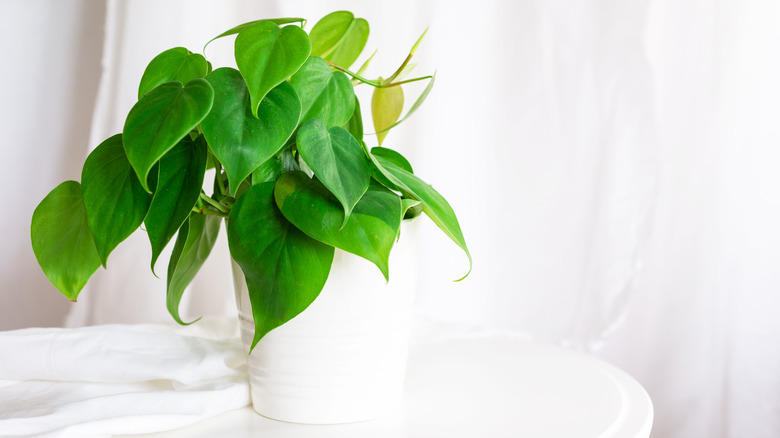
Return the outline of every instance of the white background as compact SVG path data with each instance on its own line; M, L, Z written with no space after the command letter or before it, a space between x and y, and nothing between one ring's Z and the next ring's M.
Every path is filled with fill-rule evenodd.
M148 269L149 251L145 235L138 232L111 254L108 271L99 270L74 306L57 293L38 269L28 241L31 211L48 191L65 179L78 180L83 159L102 139L120 131L146 63L160 51L179 45L198 52L205 41L237 23L274 16L305 16L312 22L333 9L348 9L369 20L372 30L366 53L379 49L368 75L389 75L427 25L431 28L416 56L419 74L437 71L437 85L420 111L387 137L386 144L410 157L417 174L440 190L456 211L474 259L472 276L460 283L450 282L468 269L464 255L432 225L423 225L418 296L419 313L433 319L509 328L591 351L627 370L647 388L657 409L653 437L775 437L780 435L780 298L780 84L780 3L759 1L391 1L201 1L5 0L0 17L2 55L1 90L3 238L0 255L0 330L28 327L170 320L164 305L164 280L155 279ZM182 305L186 316L234 313L224 238ZM214 42L207 54L215 66L230 65L230 40ZM407 102L420 90L407 89Z

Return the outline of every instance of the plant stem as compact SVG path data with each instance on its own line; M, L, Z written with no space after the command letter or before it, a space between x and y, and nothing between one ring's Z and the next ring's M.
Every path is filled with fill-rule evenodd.
M225 185L224 179L222 173L222 168L221 163L217 162L215 165L216 174L215 177L217 182L218 190L222 196L227 196L227 191Z
M229 209L225 207L225 206L213 199L207 196L205 193L201 192L200 197L200 199L204 200L206 202L211 206L215 208L221 212L226 214L229 213Z
M429 75L429 76L420 77L406 80L392 83L383 86L383 88L387 88L397 86L408 83L415 82L432 78L433 77Z
M347 74L360 81L369 85L371 85L377 88L386 88L400 85L413 82L424 80L432 78L432 76L425 76L392 83L383 83L375 81L372 81L362 77L359 75L339 66L328 61L328 64L332 67ZM407 58L407 61L403 64L401 68L405 66L410 58ZM391 77L392 78L396 77L400 70Z

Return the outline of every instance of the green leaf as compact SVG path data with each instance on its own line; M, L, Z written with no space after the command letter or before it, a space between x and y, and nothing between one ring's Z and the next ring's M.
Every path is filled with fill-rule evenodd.
M382 131L374 133L378 135L389 130L398 125L410 117L422 104L425 100L432 89L435 81L435 72L426 87L402 118L391 125L385 128Z
M156 56L148 65L145 70L139 85L138 98L140 99L146 94L158 86L166 82L177 81L182 83L186 83L193 79L202 78L208 74L209 70L209 63L202 55L193 53L183 47L176 47L165 51Z
M344 126L345 129L350 132L355 139L359 142L363 142L363 126L361 108L360 109L359 99L355 98L355 107L352 116Z
M246 278L255 326L254 338L250 350L271 330L285 323L306 309L320 293L328 277L334 254L334 248L309 237L287 221L276 206L273 193L274 183L270 182L252 186L237 201L230 213L227 230L231 255L241 268Z
M241 182L246 178L259 166L278 153L295 130L300 116L301 108L296 92L288 82L284 81L271 90L260 103L256 119L252 114L249 92L239 71L231 68L219 68L206 77L216 92L211 112L201 123L202 131L215 155L223 165L229 181L230 193L234 194Z
M110 253L141 225L148 211L152 198L141 185L125 154L121 134L117 134L104 141L88 156L82 169L81 186L88 220L102 264L105 266Z
M191 324L182 322L179 313L179 304L185 289L196 275L212 250L218 235L221 221L220 217L192 213L180 228L168 266L166 303L169 313L180 324Z
M293 26L280 27L272 22L262 21L245 28L239 32L235 42L235 55L236 63L247 84L251 100L251 106L252 114L257 117L258 106L268 92L297 71L306 60L309 55L311 47L308 35L301 28Z
M312 29L310 35L312 46L312 55L321 57L328 61L345 68L349 68L359 56L366 44L369 34L369 26L367 20L360 18L356 19L350 11L337 11L327 15L318 21Z
M464 277L458 280L459 282L471 272L472 260L456 216L448 202L431 186L410 172L400 167L389 160L375 154L371 151L370 158L380 172L408 197L421 201L424 213L451 239L465 252L469 261L469 270Z
M31 225L31 239L33 251L40 266L51 283L68 299L75 302L80 292L101 263L87 220L80 184L74 181L65 181L50 192L34 210Z
M300 128L297 137L297 146L300 154L317 177L335 196L343 206L344 216L342 223L346 223L354 206L366 191L370 183L371 169L369 161L360 145L349 132L339 126L327 130L325 125L318 119L313 119Z
M399 153L391 149L380 147L374 147L371 152L375 155L386 159L410 173L414 173L409 161ZM372 162L372 177L386 187L392 190L399 191L401 190L383 175Z
M275 182L283 172L283 167L281 158L278 158L274 156L261 165L252 172L252 185L255 185L267 182Z
M155 264L161 252L189 216L192 209L196 204L203 185L207 156L207 145L202 136L193 142L187 135L179 144L172 149L160 160L157 187L154 193L149 210L144 221L146 229L152 248L151 268L153 273Z
M256 20L241 24L230 29L213 38L206 43L203 48L203 52L205 53L206 47L215 40L227 36L237 34L246 28L255 24L266 21L276 24L280 26L292 23L301 23L302 27L306 21L304 18L292 17L287 18L267 19Z
M214 92L211 86L206 80L199 78L191 81L184 86L177 82L169 82L159 86L139 100L129 112L123 129L123 139L128 158L144 189L151 194L147 179L150 170L159 160L164 155L204 119L212 107Z
M389 280L388 261L390 252L399 230L402 214L401 200L399 196L380 186L367 191L356 205L347 223L341 228L343 212L339 203L320 181L308 178L303 172L290 172L282 175L276 182L275 191L276 202L285 217L299 229L314 239L357 255L371 261L380 269L386 280Z
M312 56L306 62L290 80L298 95L302 106L302 114L299 124L301 125L314 118L322 120L328 129L334 126L342 126L349 120L353 113L356 99L352 85L344 73L332 71L326 61L318 57Z
M413 199L403 198L402 203L403 219L411 219L421 214L423 210L423 206L421 202Z
M404 102L404 96L402 88L399 84L398 86L378 88L374 88L372 99L372 115L374 128L377 133L378 144L381 145L390 128L398 119L402 113Z

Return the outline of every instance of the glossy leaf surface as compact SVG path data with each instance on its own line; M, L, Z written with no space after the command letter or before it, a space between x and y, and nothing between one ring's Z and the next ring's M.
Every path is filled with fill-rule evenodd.
M279 25L279 26L292 23L299 23L304 24L306 20L302 18L296 17L285 17L287 18L267 19L256 20L241 24L230 29L224 32L213 38L206 43L203 48L204 52L207 46L212 42L217 39L227 36L237 34L246 28L253 25L264 21L273 23Z
M369 187L371 172L370 163L361 146L348 131L339 126L327 130L324 124L318 119L313 119L299 129L297 137L297 146L300 154L317 177L335 196L343 207L344 215L342 223L346 223L354 206Z
M296 128L301 110L300 104L296 92L288 82L284 81L271 90L260 103L256 118L252 115L249 92L239 71L231 68L221 68L212 72L206 79L213 86L215 93L214 103L210 113L201 123L202 130L214 154L223 165L229 181L230 193L234 194L239 184L259 166L278 153Z
M147 179L150 170L161 158L206 117L212 106L214 95L211 85L205 80L200 78L189 81L185 87L177 82L170 82L160 85L137 102L128 114L123 131L123 139L128 158L140 181L145 190L151 193Z
M281 214L274 201L274 183L270 182L252 186L239 198L231 211L227 229L231 255L241 268L246 278L255 326L255 331L251 349L271 330L285 323L307 308L320 293L329 274L334 254L334 248L311 238L296 228Z
M179 314L179 304L185 289L193 279L211 252L217 238L222 218L194 213L192 213L182 226L178 233L168 266L166 303L168 311L179 324L187 324L182 321Z
M50 192L34 210L31 225L31 237L32 247L37 260L50 282L68 299L75 302L80 292L101 263L87 220L80 184L74 181L65 181Z
M291 76L303 65L310 53L310 43L308 35L301 28L294 26L287 26L283 28L269 21L262 21L245 28L239 32L235 42L235 57L238 68L246 82L250 96L252 114L256 117L260 103L269 91Z
M391 161L372 153L371 159L379 171L408 197L421 201L424 213L451 239L466 253L469 261L469 273L471 269L472 260L456 216L448 202L431 186L410 172L398 166ZM461 280L469 274L467 273Z
M312 55L321 57L342 67L349 68L359 56L366 44L369 34L369 25L365 19L357 18L349 11L337 11L327 15L318 21L312 29L310 35L312 46Z
M329 128L336 126L343 126L352 116L356 100L353 88L348 78L344 73L332 71L325 60L312 55L290 80L298 95L302 106L301 125L312 119L319 119Z
M377 133L378 144L381 145L390 128L399 118L403 110L404 100L404 94L401 86L392 86L394 87L375 88L372 97L372 116L374 128Z
M391 149L380 147L374 147L371 151L372 154L386 159L405 170L411 173L414 173L409 161L399 153ZM372 162L372 177L386 187L392 190L400 191L400 189L383 175Z
M125 154L121 134L117 134L104 141L88 156L82 169L81 186L88 220L102 264L105 266L110 253L141 225L148 211L152 198L142 187Z
M202 55L193 53L183 47L175 47L161 53L151 60L146 68L139 85L138 98L140 99L146 94L158 86L166 82L177 81L184 84L193 79L205 77L209 71L209 65L206 59Z
M275 191L276 202L285 217L309 236L327 244L360 256L374 263L388 281L388 261L390 252L399 230L402 214L401 200L399 196L380 186L367 191L356 205L348 221L342 228L343 212L338 200L316 179L311 179L302 172L290 172L282 175L276 182Z
M203 137L199 137L193 142L188 135L181 141L160 160L157 186L144 222L152 249L151 269L154 273L154 266L161 252L176 233L189 216L198 199L203 185L207 156L207 146Z

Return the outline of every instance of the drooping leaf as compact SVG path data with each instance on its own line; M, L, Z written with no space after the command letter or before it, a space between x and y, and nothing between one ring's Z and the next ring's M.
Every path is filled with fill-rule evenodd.
M179 304L185 289L193 279L211 252L217 238L221 221L220 217L192 213L179 230L170 259L167 274L167 284L166 303L168 311L179 324L189 324L182 321L179 314Z
M409 172L414 173L409 161L399 153L391 149L380 147L375 147L370 151L375 155L384 158L392 162L396 165ZM399 191L401 190L383 175L372 162L372 177L386 187L392 190Z
M299 120L301 109L296 92L288 82L284 81L271 90L260 103L256 118L252 114L249 92L239 71L231 68L220 68L208 75L206 79L215 90L214 104L210 113L201 123L201 128L213 152L223 165L229 181L230 193L234 194L239 184L259 166L278 153L295 129Z
M183 47L175 47L161 53L151 60L146 68L139 85L138 98L140 99L146 94L158 86L166 82L177 81L182 83L186 83L193 79L205 77L209 71L209 63L202 55L193 53Z
M301 23L302 27L306 21L305 19L296 17L291 17L287 18L267 19L256 20L241 24L230 29L213 38L206 43L203 48L203 52L205 53L206 47L212 42L217 39L227 36L237 34L244 29L248 27L261 22L266 21L276 24L280 26L287 24L294 23Z
M306 234L322 242L360 256L372 262L380 269L386 280L389 280L388 265L389 254L399 230L402 214L401 200L399 196L380 186L368 190L356 205L347 223L341 229L343 212L338 200L316 179L311 179L301 172L290 172L282 175L276 182L275 191L276 203L286 218Z
M313 119L300 128L297 135L297 146L300 154L317 177L335 196L343 206L344 215L342 223L346 223L354 206L369 187L371 172L370 162L359 144L350 133L340 126L334 126L329 131L319 119Z
M388 127L384 128L381 132L377 132L374 134L379 134L393 128L401 123L410 117L422 104L425 100L432 89L435 81L435 71L434 74L430 79L428 83L423 91L418 97L403 117Z
M298 95L302 108L302 113L299 124L301 125L314 118L322 120L328 129L334 126L342 126L349 120L353 113L355 104L355 97L353 87L344 73L332 71L325 60L312 55L290 80Z
M356 97L355 102L355 107L352 115L344 127L359 143L363 141L363 128L362 115L359 101Z
M189 216L199 197L203 184L207 155L207 145L202 136L193 142L188 135L181 141L160 160L157 187L154 193L149 210L144 221L152 249L151 267L153 272L155 264L161 252Z
M33 251L40 266L51 283L66 297L75 302L80 292L101 263L87 220L80 184L75 181L65 181L50 192L34 210L31 223L31 239Z
M391 126L397 121L403 111L404 97L402 87L399 85L391 87L375 88L372 97L372 116L374 128L377 133L378 144L381 145Z
M191 81L184 86L177 82L169 82L159 86L139 100L130 111L127 117L122 135L127 156L144 189L151 193L147 179L149 171L159 160L164 155L204 119L212 107L214 92L210 84L204 79L198 78Z
M359 56L366 44L369 34L369 25L365 19L357 18L349 11L336 11L325 16L317 22L310 32L310 37L312 44L312 55L319 56L344 68L349 68Z
M273 193L274 182L251 186L237 201L230 213L227 230L231 255L241 268L245 276L255 325L255 332L250 350L271 330L285 323L307 308L321 292L329 273L335 249L309 237L287 221L276 206Z
M467 276L471 270L472 260L456 216L448 202L431 186L410 172L388 160L371 152L370 158L380 172L408 197L421 201L424 213L451 239L465 252L469 261L469 271L461 280Z
M411 219L421 214L423 210L423 206L421 202L417 200L407 198L403 198L402 203L403 219Z
M152 198L142 187L125 153L121 134L117 134L104 141L88 156L82 170L81 185L87 217L102 264L105 266L110 253L141 225L148 211Z
M238 68L246 82L250 96L252 114L257 117L258 107L265 96L269 91L294 74L303 64L309 55L311 47L308 35L301 28L294 26L287 26L281 29L277 24L267 21L262 21L246 27L239 32L235 42L235 57Z

